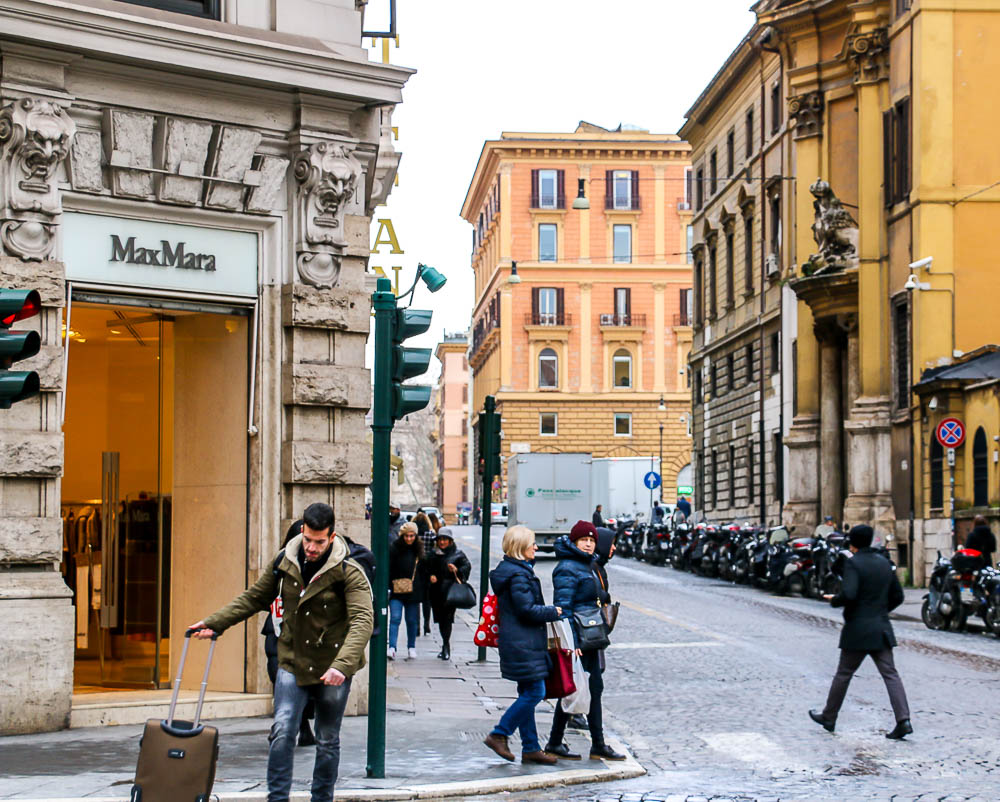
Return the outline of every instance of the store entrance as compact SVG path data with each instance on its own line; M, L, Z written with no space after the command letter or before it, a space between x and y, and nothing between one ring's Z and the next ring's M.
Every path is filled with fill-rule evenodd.
M179 303L144 306L74 299L69 307L69 341L65 422L65 470L61 488L64 529L63 574L73 593L76 616L75 692L115 690L168 688L184 628L243 590L246 573L246 449L248 318L234 309L218 310ZM215 690L243 691L244 638L237 636L220 643L211 684Z

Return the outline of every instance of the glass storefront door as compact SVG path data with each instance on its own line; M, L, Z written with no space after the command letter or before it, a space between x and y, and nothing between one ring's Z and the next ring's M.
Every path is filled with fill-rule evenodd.
M76 691L168 687L171 677L171 642L177 642L197 602L212 604L212 592L197 592L211 570L218 570L216 551L229 557L218 585L223 594L244 587L246 528L246 394L248 319L245 315L157 303L146 306L73 300L70 309L65 421L65 471L62 483L64 538L63 571L76 603ZM213 685L242 691L242 644L227 644L226 675ZM218 515L229 524L214 543L207 537L211 518Z

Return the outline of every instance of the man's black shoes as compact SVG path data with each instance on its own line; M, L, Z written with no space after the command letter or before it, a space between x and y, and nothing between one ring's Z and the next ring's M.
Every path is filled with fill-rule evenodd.
M834 732L835 726L835 721L830 721L824 718L821 713L814 710L810 710L809 713L810 718L829 732Z
M568 760L581 760L581 755L571 751L567 744L564 742L558 745L554 745L550 744L546 746L544 751L549 754L553 755L558 758Z
M897 723L896 727L890 732L885 734L887 739L900 740L904 739L907 734L912 734L913 729L909 719L903 719Z
M591 746L590 755L591 760L600 759L614 761L622 761L626 760L626 756L613 750L610 746L604 744Z

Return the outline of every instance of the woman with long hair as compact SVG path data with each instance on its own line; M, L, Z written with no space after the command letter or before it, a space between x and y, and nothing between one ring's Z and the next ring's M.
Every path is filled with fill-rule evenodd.
M405 617L407 641L407 659L416 659L416 639L419 633L420 621L420 604L424 594L424 584L421 566L424 556L424 547L417 535L417 526L412 522L406 522L400 529L399 537L389 545L390 614L388 659L394 660L396 656L398 635L401 620Z

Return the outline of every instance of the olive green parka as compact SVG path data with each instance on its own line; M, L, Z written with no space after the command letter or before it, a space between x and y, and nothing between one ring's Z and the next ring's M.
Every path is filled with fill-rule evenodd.
M294 674L299 686L321 683L324 672L333 667L349 678L365 665L365 648L373 632L372 589L364 570L348 556L348 546L341 536L335 536L326 562L305 588L297 559L302 540L300 535L288 542L276 571L269 564L257 582L228 605L205 619L205 626L219 634L256 613L267 610L280 592L283 608L283 618L278 644L278 666Z

